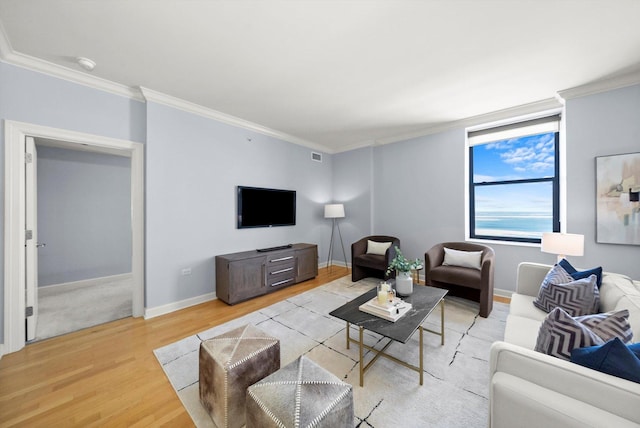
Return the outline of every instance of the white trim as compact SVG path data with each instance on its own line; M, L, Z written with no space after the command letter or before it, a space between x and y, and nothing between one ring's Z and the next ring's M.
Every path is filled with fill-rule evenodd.
M515 293L515 291L502 289L494 288L494 296L497 296L511 299L513 294Z
M84 146L85 150L114 153L131 158L132 272L133 285L132 312L134 317L142 317L144 309L144 145L140 143L25 123L5 120L5 191L4 208L5 212L4 229L5 233L4 252L4 281L5 287L4 306L4 338L5 352L10 353L22 349L25 344L25 328L24 265L25 261L24 246L24 152L22 143L27 135L43 139L64 141L66 146L70 143L75 147Z
M206 294L167 304L151 308L145 308L144 320L167 314L193 306L218 299L215 293L208 293Z
M151 101L160 104L227 124L252 131L316 150L327 152L327 147L272 129L240 118L218 111L153 90L143 87L139 87L140 91L147 102Z
M634 72L594 82L579 86L558 91L558 96L563 100L565 100L586 96L617 89L638 84L640 84L640 72Z
M555 98L548 99L509 108L441 124L418 131L400 136L381 139L376 140L377 145L389 144L398 142L455 129L464 128L468 128L494 122L511 119L518 116L525 116L535 114L542 111L557 109L561 108L562 104Z
M133 277L131 273L126 273L122 274L119 274L95 278L75 281L63 283L53 284L38 287L39 290L47 289L57 287L82 287L102 284L112 282L119 282L124 281L131 280Z

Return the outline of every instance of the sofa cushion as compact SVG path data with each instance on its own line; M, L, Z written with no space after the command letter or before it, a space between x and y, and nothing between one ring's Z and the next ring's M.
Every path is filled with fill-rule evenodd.
M464 251L452 249L444 247L444 258L443 265L448 266L457 266L481 270L482 251Z
M530 350L534 350L538 333L540 329L541 321L535 320L525 317L509 314L506 323L504 337L504 341L516 345L521 346Z
M534 297L516 293L512 295L510 304L509 313L511 315L529 318L538 322L538 326L544 320L548 313L536 308L533 303L536 297ZM537 334L537 328L536 330L536 336Z
M571 351L571 361L580 365L635 382L640 383L640 360L629 347L616 337L603 345L575 349Z
M566 311L570 316L580 316L594 313L598 311L599 303L599 292L596 283L597 279L596 275L592 275L587 278L565 283L555 283L545 279L540 289L538 296L532 303L538 308L548 313L556 307L560 307Z
M565 271L569 273L571 277L577 280L578 279L588 278L592 274L596 275L597 279L597 286L600 287L602 282L602 274L603 272L602 267L598 267L582 271L579 271L572 266L566 259L562 259L558 264L565 269Z
M629 310L629 322L632 329L636 334L634 338L635 342L640 341L640 282L631 280L628 276L606 272L603 275L603 283L600 289L600 311L606 312L623 309Z
M537 351L569 361L572 349L603 344L614 337L618 337L625 343L629 342L633 334L628 322L629 311L625 310L614 312L577 317L573 318L561 308L557 307L547 316L540 327L535 347Z
M367 249L366 254L379 255L385 256L387 249L391 246L392 242L378 242L370 240L367 240Z

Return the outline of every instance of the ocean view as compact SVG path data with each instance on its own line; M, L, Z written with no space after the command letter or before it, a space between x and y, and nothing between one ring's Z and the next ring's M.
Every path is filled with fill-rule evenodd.
M476 217L475 232L479 235L500 235L524 237L541 237L543 232L552 231L552 226L553 216L550 214L535 212L477 212Z

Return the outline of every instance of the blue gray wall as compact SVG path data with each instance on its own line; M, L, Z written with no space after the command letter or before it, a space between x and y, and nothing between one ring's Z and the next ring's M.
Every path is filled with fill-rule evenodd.
M465 240L464 188L465 130L462 128L373 148L373 157L370 161L349 162L353 153L341 153L334 156L334 189L351 188L349 177L369 174L372 170L374 178L369 188L358 189L363 193L370 193L374 202L371 214L372 233L395 235L400 238L405 253L410 257L424 257L424 252L438 242ZM605 270L622 273L640 279L640 246L597 244L595 234L595 156L640 151L640 84L603 93L568 100L566 104L567 232L585 234L585 256L569 258L575 265L583 267L603 266ZM521 246L490 243L497 256L495 287L514 292L517 266L522 261L555 263L555 256L541 252L538 246ZM345 208L354 205L363 211L367 202L345 198Z
M47 245L39 249L38 272L38 286L44 286L127 273L131 273L131 160L126 157L42 146L37 146L38 160L38 241Z
M146 195L146 281L147 287L146 306L152 308L215 291L214 255L298 242L317 243L321 255L327 248L331 224L323 219L323 205L331 199L332 167L331 157L324 155L322 163L310 160L312 150L155 103L149 103L147 110ZM252 229L236 229L236 187L242 185L297 190L297 224L293 226ZM191 275L181 275L181 269L191 268Z

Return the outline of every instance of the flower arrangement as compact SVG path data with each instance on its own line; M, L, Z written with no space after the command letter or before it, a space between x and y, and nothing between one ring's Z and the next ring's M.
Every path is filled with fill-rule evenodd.
M400 249L395 245L396 256L391 260L386 272L388 274L395 270L399 272L409 272L423 266L423 261L417 258L413 261L409 261L402 253Z

